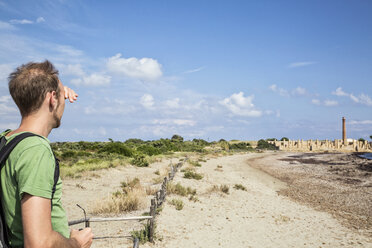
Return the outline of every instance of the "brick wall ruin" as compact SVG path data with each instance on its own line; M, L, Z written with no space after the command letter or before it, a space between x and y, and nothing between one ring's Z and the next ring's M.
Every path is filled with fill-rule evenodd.
M359 141L355 140L348 142L344 143L342 139L337 139L333 141L327 140L300 140L278 141L269 141L269 143L273 144L279 148L279 150L288 151L304 151L302 152L311 151L334 151L357 152L372 152L372 142L364 141Z

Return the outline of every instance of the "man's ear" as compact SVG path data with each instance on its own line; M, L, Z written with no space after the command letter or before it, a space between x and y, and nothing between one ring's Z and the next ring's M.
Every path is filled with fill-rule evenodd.
M47 98L49 102L49 107L51 111L57 108L58 102L56 91L51 91L53 92L48 92L47 94Z

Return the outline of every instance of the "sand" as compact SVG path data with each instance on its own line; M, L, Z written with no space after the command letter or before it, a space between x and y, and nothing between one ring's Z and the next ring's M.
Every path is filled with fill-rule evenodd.
M281 193L292 186L264 172L257 164L257 160L269 158L270 163L289 163L276 159L277 153L250 153L230 156L210 158L205 162L201 162L202 167L197 167L196 171L204 175L203 180L185 179L182 172L178 172L174 179L175 183L179 182L184 186L189 186L196 189L198 201L191 201L186 197L172 195L168 196L161 212L156 218L156 234L157 238L154 244L148 243L139 246L142 247L278 247L372 247L372 239L365 230L361 231L349 227L329 212L316 208L308 203L299 201ZM154 171L167 165L170 161L164 161L144 168L127 167L107 170L102 173L100 178L93 177L89 180L81 180L80 184L86 189L76 186L76 180L65 180L64 201L70 219L81 218L82 212L70 202L84 202L88 206L119 187L121 178L134 174L150 179L154 176ZM92 226L94 232L100 234L105 231L121 235L127 234L130 230L138 228L138 223L127 224L111 223L104 226ZM95 241L92 247L131 247L131 243L124 239L113 239L107 240ZM183 209L179 211L168 202L174 198L181 199L184 203ZM227 185L229 189L229 195L212 189L214 185ZM240 184L246 187L246 191L234 189L234 184ZM138 215L142 212L123 214L129 216Z

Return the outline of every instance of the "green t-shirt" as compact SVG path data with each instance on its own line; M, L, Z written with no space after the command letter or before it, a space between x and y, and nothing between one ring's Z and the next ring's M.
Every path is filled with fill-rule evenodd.
M48 139L36 136L32 136L21 141L13 150L1 170L1 203L3 207L6 223L9 229L9 236L11 247L23 247L23 231L21 211L21 204L22 194L25 193L35 196L51 199L52 195L52 190L54 182L55 160ZM56 190L52 202L53 206L51 216L53 230L58 232L65 237L69 238L69 229L65 211L62 206L61 198L62 194L62 182L60 177L56 186ZM7 143L20 133L6 137ZM2 132L0 137L5 135L9 132Z

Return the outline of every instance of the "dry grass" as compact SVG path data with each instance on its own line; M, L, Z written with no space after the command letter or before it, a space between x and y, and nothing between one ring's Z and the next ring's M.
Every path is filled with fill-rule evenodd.
M229 194L229 186L225 185L219 185L221 186L215 185L213 185L213 186L209 188L206 192L206 194L219 193Z
M149 195L155 195L155 193L159 190L155 187L147 186L145 190L146 190L146 194Z
M118 213L127 212L137 210L141 208L145 205L146 195L151 190L144 189L140 183L140 181L137 177L126 182L121 182L121 190L113 192L112 196L102 201L102 200L99 201L94 205L92 213L95 214Z

